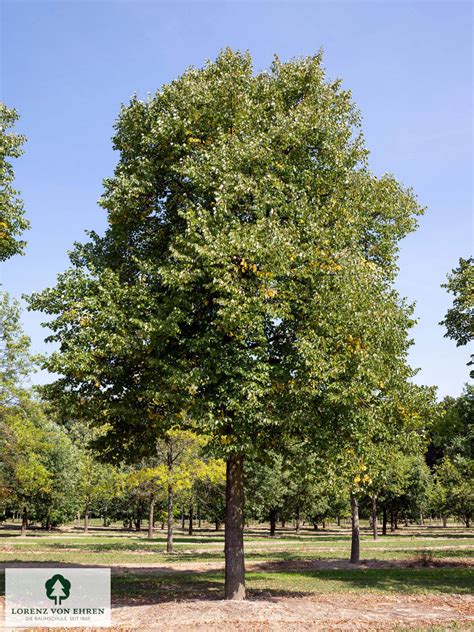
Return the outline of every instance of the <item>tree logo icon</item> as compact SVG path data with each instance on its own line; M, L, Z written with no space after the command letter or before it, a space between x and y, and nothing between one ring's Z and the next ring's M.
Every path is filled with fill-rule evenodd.
M54 600L55 605L61 605L62 601L68 598L70 594L71 582L60 574L56 574L49 579L45 582L46 594L49 599Z

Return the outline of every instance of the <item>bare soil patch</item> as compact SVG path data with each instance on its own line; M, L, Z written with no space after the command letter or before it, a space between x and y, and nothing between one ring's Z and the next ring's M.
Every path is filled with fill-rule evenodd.
M474 598L466 595L434 596L423 595L413 596L395 596L336 594L328 593L304 597L292 598L257 599L244 602L229 602L222 600L191 600L132 606L124 604L113 608L113 631L128 632L139 630L145 632L188 632L198 630L204 632L269 632L280 631L291 632L302 631L363 630L426 629L432 626L438 626L442 629L470 630L474 625ZM0 615L3 617L3 598L0 602Z

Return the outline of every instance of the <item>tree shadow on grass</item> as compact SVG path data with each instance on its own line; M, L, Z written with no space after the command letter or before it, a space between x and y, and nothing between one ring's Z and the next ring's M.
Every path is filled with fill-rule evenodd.
M247 571L247 585L249 597L255 599L297 598L326 592L376 592L388 594L418 594L422 593L453 594L472 594L473 576L471 569L438 567L422 568L372 568L368 567L312 569L308 567L296 568L272 562L263 562ZM222 570L211 569L199 571L192 570L186 571L164 565L158 568L126 567L114 567L112 577L112 593L114 607L140 605L191 600L215 600L223 598L224 574ZM69 564L52 561L46 564L30 564L31 567L89 568L105 566ZM0 592L4 594L4 573L0 572ZM12 561L8 566L25 567L24 563ZM341 560L334 560L335 565L341 564Z

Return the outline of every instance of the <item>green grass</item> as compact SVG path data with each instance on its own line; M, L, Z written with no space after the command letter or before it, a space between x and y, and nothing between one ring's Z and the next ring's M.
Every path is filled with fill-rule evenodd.
M429 528L404 529L373 541L368 530L364 531L361 543L361 560L390 562L419 560L410 567L318 569L301 566L275 565L306 560L348 560L350 548L350 535L347 529L316 532L308 529L297 535L289 531L281 531L272 539L263 528L253 528L246 533L246 560L259 564L248 568L247 579L250 594L256 597L307 594L318 592L366 592L410 594L427 592L465 594L472 591L474 578L471 569L464 566L438 566L449 557L450 564L461 558L473 557L474 533L460 528L437 529ZM190 536L177 529L175 537L175 553L169 556L165 551L165 534L159 529L152 540L148 540L145 532L96 529L85 535L79 531L50 533L32 530L25 538L20 538L18 529L0 529L0 561L13 566L18 562L80 565L85 566L112 566L131 565L130 569L113 575L112 589L115 599L128 598L139 601L156 601L182 598L222 596L224 574L220 571L185 572L179 569L179 562L223 562L224 532L202 531ZM140 571L140 567L152 563L169 569L147 569L146 573ZM428 566L423 566L423 556L434 562Z

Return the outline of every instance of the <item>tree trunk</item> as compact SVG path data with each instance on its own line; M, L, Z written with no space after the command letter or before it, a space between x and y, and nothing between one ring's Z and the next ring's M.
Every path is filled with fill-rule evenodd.
M422 511L420 511L420 525L423 526L424 524L424 516Z
M383 516L382 525L382 535L387 535L387 510L385 505L384 504L383 509L382 518Z
M442 516L442 524L445 529L447 526L447 518L446 516Z
M189 518L188 535L193 535L193 505L191 502L189 509Z
M225 598L229 600L245 600L245 577L243 533L244 527L244 497L243 474L243 454L232 454L227 459L226 470L226 507L225 530Z
M134 524L136 532L137 531L141 531L141 519L139 518L135 520L134 519Z
M286 522L285 519L282 519L281 522L281 526L283 530L286 526Z
M271 509L270 512L269 516L270 520L270 536L274 536L275 535L277 514L275 509Z
M395 528L394 513L392 509L390 512L390 531L393 532L395 531Z
M200 504L198 504L197 509L198 527L200 530L201 528L201 511Z
M398 512L395 512L394 517L394 529L397 530L398 530Z
M89 512L88 508L85 509L84 518L84 533L86 533L88 532L89 524Z
M152 499L151 497L149 505L148 526L148 539L152 539L153 537L154 515L154 506L155 502L153 497Z
M351 494L351 515L352 529L351 548L350 563L354 564L358 564L360 560L360 541L359 522L359 518L358 501L355 494Z
M296 521L295 530L297 534L299 533L300 529L300 512L299 508L297 508L296 513Z
M371 513L372 523L373 539L376 540L378 536L377 531L378 526L377 521L377 510L376 497L374 493L371 498L372 502L372 509Z
M168 511L167 520L167 553L173 553L173 490L171 485L169 483L168 488L168 504L167 513Z
M181 514L181 528L184 532L185 526L185 514L184 509L182 509Z
M340 527L341 525L341 520L340 516L337 516L337 526Z
M220 522L217 520L214 521L215 525L215 530L218 531L219 531L220 527Z
M26 507L24 507L22 514L21 532L21 536L25 536L26 534L27 529L28 525L28 512Z

